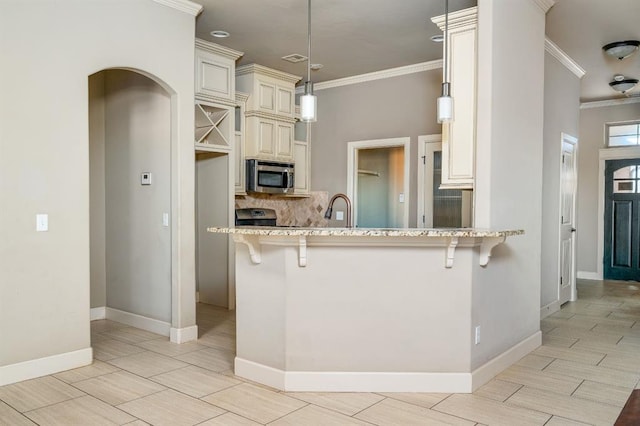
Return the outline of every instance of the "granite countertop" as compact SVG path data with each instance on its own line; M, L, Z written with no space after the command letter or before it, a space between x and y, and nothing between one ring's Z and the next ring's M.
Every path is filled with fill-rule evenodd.
M288 227L248 227L211 227L207 228L207 232L262 236L359 236L382 237L456 237L463 238L468 237L472 238L477 237L505 237L525 234L523 230L496 230L469 228L395 228L389 229L367 228L310 228Z

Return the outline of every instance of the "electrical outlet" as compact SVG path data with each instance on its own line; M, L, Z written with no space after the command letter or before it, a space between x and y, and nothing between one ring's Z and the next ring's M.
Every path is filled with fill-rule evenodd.
M404 203L405 201L405 197L404 193L400 193L399 196L399 203Z
M477 346L480 342L480 326L476 326L475 329L475 343Z
M336 211L336 220L344 220L344 212L342 211Z
M164 227L168 227L169 225L169 214L167 213L163 213L162 218L163 225Z

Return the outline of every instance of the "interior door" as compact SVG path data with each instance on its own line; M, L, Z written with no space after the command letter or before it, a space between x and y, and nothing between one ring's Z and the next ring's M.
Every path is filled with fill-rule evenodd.
M604 279L627 280L640 280L640 257L639 218L640 190L639 182L640 178L640 159L627 159L606 161L605 166L605 224Z
M560 268L559 291L559 303L562 304L570 300L575 300L575 272L576 268L575 257L576 253L575 242L575 213L576 169L575 153L576 139L563 135L562 145L561 176L560 180L561 196L560 243Z

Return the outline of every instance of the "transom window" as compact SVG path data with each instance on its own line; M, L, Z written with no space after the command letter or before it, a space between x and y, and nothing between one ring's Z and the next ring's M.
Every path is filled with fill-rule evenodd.
M610 124L607 126L608 130L608 147L633 146L640 145L640 123L626 123L624 124Z

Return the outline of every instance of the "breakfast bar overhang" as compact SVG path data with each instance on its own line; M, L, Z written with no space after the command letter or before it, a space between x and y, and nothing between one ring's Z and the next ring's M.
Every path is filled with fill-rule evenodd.
M236 375L286 391L471 392L501 371L540 345L540 331L527 336L475 369L472 362L472 346L483 343L472 317L472 292L483 290L473 284L478 268L491 268L491 250L507 238L523 234L522 230L432 229L293 228L241 227L237 228L208 228L210 232L231 234L236 244L236 292L237 350L235 364Z

